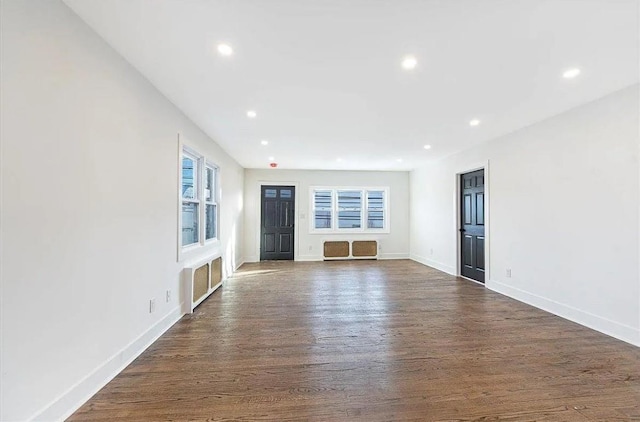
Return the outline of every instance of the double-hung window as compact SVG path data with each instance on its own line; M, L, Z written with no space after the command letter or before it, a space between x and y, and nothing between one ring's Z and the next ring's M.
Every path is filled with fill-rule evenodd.
M384 229L385 217L385 194L384 190L366 190L366 209L367 229Z
M312 208L311 233L366 232L389 232L388 188L335 188L311 187Z
M202 245L218 238L218 168L206 161L204 157L190 148L184 147L182 151L180 175L180 203L181 207L180 224L180 240L179 244L181 248Z
M362 191L356 190L337 190L338 229L358 229L362 227Z
M182 246L186 246L196 244L200 242L199 230L200 210L199 180L200 166L200 158L184 150L182 158L182 167L181 171L182 177L181 195L182 201L181 214L182 242Z
M332 229L332 212L333 208L332 199L332 190L315 190L313 193L314 200L313 205L314 228L321 229Z

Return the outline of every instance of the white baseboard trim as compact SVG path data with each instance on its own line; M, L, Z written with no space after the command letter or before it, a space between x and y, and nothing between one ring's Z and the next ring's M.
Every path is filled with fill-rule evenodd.
M323 259L321 256L315 255L302 255L297 257L296 261L301 262L312 262L323 261Z
M378 255L378 259L382 260L409 259L409 254L405 253L379 253Z
M245 257L244 262L247 263L253 263L260 262L259 256L255 255L257 256L251 256Z
M540 296L505 284L494 280L488 280L485 286L491 290L561 317L631 344L640 347L640 329L616 322L564 304Z
M245 261L246 260L242 259L236 263L234 270L234 272L238 270L238 268L240 268L244 263L245 265Z
M164 317L113 356L105 361L93 371L29 419L33 421L53 421L64 420L70 416L104 386L114 378L182 317L183 303L172 310Z
M422 264L436 269L444 272L448 274L456 276L457 275L454 267L448 265L443 263L420 256L415 254L411 254L409 258L412 260Z

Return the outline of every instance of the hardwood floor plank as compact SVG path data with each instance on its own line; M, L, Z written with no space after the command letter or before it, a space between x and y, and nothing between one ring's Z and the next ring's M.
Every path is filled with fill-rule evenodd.
M640 420L640 349L462 280L407 260L391 261L351 261L314 263L270 262L244 265L222 288L198 307L195 314L186 316L73 415L71 421L133 420L292 421L386 420L445 421L601 421Z

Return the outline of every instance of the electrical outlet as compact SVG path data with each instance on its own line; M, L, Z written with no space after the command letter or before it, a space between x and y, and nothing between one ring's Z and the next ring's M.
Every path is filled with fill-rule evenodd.
M166 301L168 304L171 300L171 291L172 290L168 289L166 291Z
M432 247L430 250L430 255L433 255L434 252Z
M506 269L506 276L507 278L511 278L512 275L511 270L512 269Z
M309 248L309 251L312 251L312 247L310 244L308 248Z
M149 302L149 313L153 313L155 310L155 298L151 298Z

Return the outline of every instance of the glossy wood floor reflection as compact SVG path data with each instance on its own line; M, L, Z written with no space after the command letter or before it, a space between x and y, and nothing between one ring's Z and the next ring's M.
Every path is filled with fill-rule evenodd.
M476 284L450 276L411 261L356 261L317 263L270 262L246 265L219 291L202 304L193 315L184 317L131 365L73 415L71 420L356 421L535 421L640 420L640 349L492 292Z

